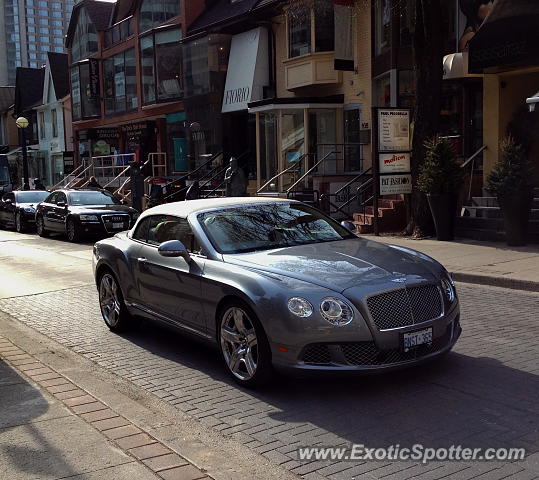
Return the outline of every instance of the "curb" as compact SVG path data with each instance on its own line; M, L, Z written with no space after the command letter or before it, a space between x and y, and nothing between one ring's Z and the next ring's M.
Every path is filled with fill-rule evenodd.
M475 284L505 288L524 291L539 292L539 282L509 278L497 277L459 272L451 272L452 277L456 282Z
M36 384L62 403L74 415L85 421L103 435L118 448L141 463L157 476L164 480L210 480L214 479L205 470L197 467L184 457L171 449L144 430L140 428L111 408L106 404L46 364L24 350L7 337L0 335L0 358L22 375Z

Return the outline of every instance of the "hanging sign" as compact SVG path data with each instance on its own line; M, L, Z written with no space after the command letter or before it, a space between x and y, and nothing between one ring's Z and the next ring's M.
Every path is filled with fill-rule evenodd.
M410 141L410 111L397 109L378 109L378 148L379 152L386 152L390 151L403 152L411 150Z
M379 170L381 174L390 173L406 173L410 172L411 168L410 161L410 153L392 153L388 154L379 154Z
M380 176L380 195L385 195L408 194L412 193L412 178L411 174L404 174L402 175L386 175Z

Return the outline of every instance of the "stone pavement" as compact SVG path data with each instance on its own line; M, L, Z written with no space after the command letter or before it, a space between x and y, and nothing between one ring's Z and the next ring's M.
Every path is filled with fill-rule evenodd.
M502 243L468 240L458 240L450 242L431 239L423 239L417 240L409 237L361 235L380 242L389 243L417 250L436 259L444 265L457 281L520 289L539 292L539 245L532 245L521 247L509 247Z
M301 478L312 480L349 480L365 476L369 480L441 479L448 480L497 480L502 479L529 480L539 478L539 324L537 320L538 293L459 283L464 333L451 355L445 361L382 376L308 379L282 378L265 390L253 391L239 389L226 375L217 351L149 323L121 337L108 331L100 317L95 287L79 287L36 295L0 300L0 317L0 331L11 327L34 329L51 339L46 349L67 355L61 347L77 354L86 362L75 372L66 366L68 377L83 387L94 370L114 385L125 384L136 403L147 405L149 395L160 408L171 408L169 418L181 418L181 437L174 437L166 423L147 419L147 413L139 415L137 425L156 438L169 439L168 445L205 468L216 479L222 461L214 462L223 446L240 444L228 460L238 467L226 478L255 480ZM527 460L516 462L433 462L425 466L416 462L324 461L298 461L297 446L340 446L354 443L373 447L421 444L431 447L447 447L460 444L471 447L519 447L527 449ZM266 459L266 468L252 473L258 454ZM252 467L239 466L241 455L247 455ZM199 429L196 435L189 433L194 427ZM59 356L48 353L50 361ZM250 474L239 475L250 467ZM111 401L111 393L102 396ZM76 360L71 352L70 363ZM276 466L282 473L273 473ZM121 413L129 418L122 406Z
M34 478L45 479L59 479L67 477L77 479L152 480L189 480L210 479L205 473L155 439L97 399L4 337L0 335L0 403L2 410L0 421L0 478L13 480Z

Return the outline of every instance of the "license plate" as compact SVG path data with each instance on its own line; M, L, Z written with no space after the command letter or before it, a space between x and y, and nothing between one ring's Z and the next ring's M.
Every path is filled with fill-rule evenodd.
M119 222L121 223L113 223L112 225L113 229L122 229L124 226L123 222Z
M420 345L432 343L432 338L433 334L432 327L430 327L425 329L406 333L403 336L403 348L405 352L412 348L416 347Z

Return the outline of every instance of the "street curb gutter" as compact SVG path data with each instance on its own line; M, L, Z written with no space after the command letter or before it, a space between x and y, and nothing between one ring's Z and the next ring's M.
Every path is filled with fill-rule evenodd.
M28 353L10 339L4 336L0 336L0 358L18 372L32 381L59 401L75 415L93 427L115 444L119 449L143 464L156 475L164 480L199 480L212 479L205 470L196 467L184 457L180 455L115 411L106 404L34 356Z
M451 272L451 276L456 282L467 283L498 287L519 290L535 292L539 292L539 282L525 280L521 280L512 278L496 277L485 275L472 274L460 272Z

